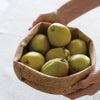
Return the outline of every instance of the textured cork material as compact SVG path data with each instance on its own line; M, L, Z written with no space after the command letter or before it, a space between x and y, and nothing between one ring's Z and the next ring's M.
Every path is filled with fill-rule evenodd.
M70 30L72 35L72 39L77 38L79 38L85 40L87 44L88 48L88 55L90 56L91 60L91 66L90 66L87 68L75 74L70 75L65 77L55 77L47 75L44 74L31 68L26 65L22 64L20 61L21 56L28 51L27 46L30 41L36 34L40 33L47 34L47 29L50 24L51 23L40 23L36 25L32 30L20 43L16 51L16 52L13 63L14 67L14 70L18 78L25 83L36 89L47 93L56 94L67 94L77 91L77 90L72 88L72 85L79 81L80 80L85 78L89 73L95 69L96 63L96 58L94 46L93 41L78 29L77 28L73 28L69 27Z

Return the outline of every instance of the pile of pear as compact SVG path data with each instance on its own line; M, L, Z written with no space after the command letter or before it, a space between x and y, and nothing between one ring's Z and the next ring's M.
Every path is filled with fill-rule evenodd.
M27 66L39 71L47 75L53 76L56 77L65 77L65 76L73 74L83 70L88 67L89 67L91 63L90 59L87 55L88 49L87 50L87 45L85 41L81 39L77 38L72 40L71 33L68 27L59 23L54 23L50 25L47 30L47 34L42 33L42 32L35 35L32 39L28 45L28 47L29 51L22 56L20 60L23 64L27 65Z

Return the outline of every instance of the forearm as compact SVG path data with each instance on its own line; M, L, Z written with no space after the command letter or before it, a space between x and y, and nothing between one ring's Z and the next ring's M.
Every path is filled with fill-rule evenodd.
M57 8L57 12L60 16L61 14L62 19L65 21L67 22L65 22L66 24L78 17L90 10L96 7L100 6L100 0L72 0L68 2L62 6L58 9Z

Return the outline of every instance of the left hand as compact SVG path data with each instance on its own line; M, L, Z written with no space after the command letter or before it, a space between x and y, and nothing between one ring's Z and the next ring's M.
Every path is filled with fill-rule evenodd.
M66 95L63 96L67 97L71 99L75 99L86 95L90 95L90 96L94 94L98 91L100 90L100 70L96 71L95 71L89 74L89 75L86 79L82 80L74 85L73 88L78 89L79 89L79 91Z
M65 25L68 23L68 17L67 20L63 17L65 17L64 13L63 16L60 12L59 14L57 10L49 13L47 13L41 14L32 24L32 26L27 30L31 30L34 26L40 22L44 22L55 23L61 23Z

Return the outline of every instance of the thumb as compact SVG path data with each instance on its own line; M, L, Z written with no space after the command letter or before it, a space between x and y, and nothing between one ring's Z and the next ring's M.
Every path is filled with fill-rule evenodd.
M86 88L92 84L93 84L92 78L91 77L87 77L87 78L81 81L80 81L74 85L73 84L73 88L78 89L82 89Z
M28 30L31 30L34 26L40 22L43 22L44 20L44 14L41 14L33 23L31 27L30 26Z

